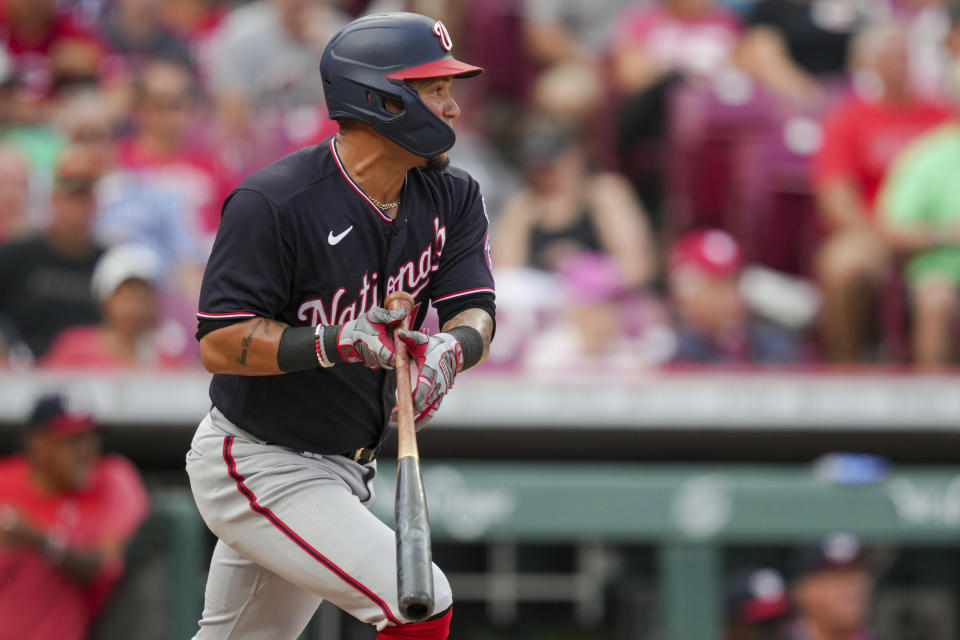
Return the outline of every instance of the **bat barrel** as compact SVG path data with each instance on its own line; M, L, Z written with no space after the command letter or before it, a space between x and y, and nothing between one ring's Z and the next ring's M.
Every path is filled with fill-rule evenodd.
M398 479L395 509L399 606L401 614L408 620L419 621L426 619L434 612L434 591L430 533L425 494L418 460L410 455L398 460Z

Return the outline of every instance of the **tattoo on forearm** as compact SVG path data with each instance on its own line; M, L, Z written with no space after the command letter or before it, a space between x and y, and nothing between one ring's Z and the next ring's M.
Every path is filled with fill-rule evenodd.
M263 321L259 318L253 325L248 335L241 339L241 350L240 355L236 358L236 362L242 366L246 366L246 362L248 350L253 340L253 336ZM265 329L265 333L269 333L269 322Z
M484 345L484 358L486 355L492 340L493 326L493 321L488 312L482 309L473 308L462 311L445 323L443 329L445 331L457 326L468 326L477 330L483 339Z

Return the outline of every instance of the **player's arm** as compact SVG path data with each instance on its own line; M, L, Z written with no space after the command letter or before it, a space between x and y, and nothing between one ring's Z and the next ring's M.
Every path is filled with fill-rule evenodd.
M281 322L260 317L256 317L219 328L203 336L200 341L201 356L205 368L212 373L243 375L275 375L286 373L279 368L277 355L282 335L287 325Z
M202 336L200 343L204 366L212 373L255 376L280 374L345 364L361 363L372 369L392 369L395 364L395 353L391 332L392 327L405 317L405 311L401 309L391 311L375 306L358 318L338 325L291 327L282 322L260 317L256 317L218 328Z
M481 346L478 357L470 359L470 362L464 362L460 370L472 367L484 361L488 355L493 336L494 323L489 311L479 308L469 308L459 313L445 323L441 329L445 333L462 336L461 343L470 339L474 333L479 337ZM474 337L473 343L477 344ZM469 337L463 339L465 335Z

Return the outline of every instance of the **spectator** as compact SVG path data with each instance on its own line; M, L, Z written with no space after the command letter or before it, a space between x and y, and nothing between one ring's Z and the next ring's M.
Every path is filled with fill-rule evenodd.
M125 66L131 67L130 71L134 72L145 62L153 58L161 58L174 61L187 68L193 63L187 43L178 35L162 23L162 0L118 0L112 4L107 14L101 22L101 32L115 53L121 57Z
M862 3L852 0L759 0L748 18L748 28L738 48L737 58L739 65L767 88L800 104L820 103L824 98L826 85L840 79L847 67L847 55L850 41L854 33L865 25L870 17L869 10L885 9L884 2Z
M205 89L210 86L211 53L214 37L223 20L228 14L228 9L223 0L164 0L160 4L161 22L187 44L191 60L196 67L199 83Z
M164 0L161 5L163 23L194 46L203 45L205 41L220 24L227 13L223 0ZM197 56L194 48L194 58L203 56Z
M41 365L51 369L66 368L108 369L139 367L166 368L183 365L183 353L187 343L187 334L181 330L178 335L168 331L162 341L156 330L159 320L157 283L161 268L155 254L148 249L134 245L120 245L109 249L97 264L92 277L92 291L101 308L103 320L100 325L67 328L56 338Z
M725 640L775 640L780 627L790 612L790 604L783 576L774 568L758 568L736 572L727 582L725 592L726 616L727 620Z
M613 173L596 173L589 170L583 148L571 133L555 127L530 133L522 146L522 161L529 186L521 190L507 203L497 223L495 247L495 264L504 268L526 266L553 272L568 256L585 251L606 253L612 256L623 273L628 287L636 288L649 284L654 276L655 262L653 243L643 208L624 179Z
M231 187L220 179L223 171L214 155L207 150L193 128L196 124L196 90L190 70L186 67L166 60L153 60L143 66L135 83L134 112L136 131L132 137L121 142L118 150L119 164L126 169L135 172L152 186L160 190L177 192L191 219L194 228L211 237L216 232L222 202Z
M616 143L622 164L655 218L659 222L665 177L661 173L668 120L667 95L672 84L679 80L699 80L710 77L727 65L739 34L739 23L736 17L710 0L664 0L631 8L620 17L612 46L612 76L617 93L624 97L617 116Z
M866 568L868 556L858 540L850 534L834 534L827 537L818 545L795 550L791 564L791 594L796 613L782 640L868 640L872 637L866 627L871 598L871 580Z
M631 96L647 90L663 80L675 75L697 78L708 77L727 65L739 34L740 25L736 17L710 0L664 0L631 8L619 18L613 46L613 59L615 79L621 92Z
M325 113L316 111L322 102L322 82L316 66L324 45L347 21L330 3L313 0L258 0L236 9L224 19L212 45L210 81L215 98L218 117L232 136L248 130L256 122L258 127L269 126L274 133L295 141L311 139L327 120ZM263 117L252 118L260 110Z
M49 98L56 90L76 82L95 83L107 49L96 34L83 26L68 13L57 10L54 0L6 0L0 7L0 22L4 27L0 32L0 41L12 56L17 74L21 77L31 98L38 100Z
M674 361L680 363L790 363L800 360L800 351L796 338L786 331L754 315L740 291L740 279L743 260L739 245L728 233L718 230L691 231L674 242L669 255L668 287L675 317L678 345Z
M57 120L58 127L72 145L83 150L102 174L97 187L98 214L95 225L95 235L103 245L133 243L147 246L159 257L163 270L161 277L163 289L178 293L194 305L205 253L203 238L189 217L180 192L152 182L148 173L128 170L117 166L118 154L116 138L117 120L110 101L103 93L96 91L76 92L62 103Z
M537 77L532 86L528 119L535 121L546 121L569 131L584 142L584 149L590 162L602 167L615 166L616 162L610 143L609 118L604 116L608 114L604 81L593 65L581 63L560 63L547 68Z
M568 62L597 63L605 52L610 34L614 30L618 14L636 0L604 0L597 2L583 2L579 0L526 0L523 5L526 46L535 61L548 65Z
M9 146L0 146L0 245L10 240L27 234L31 228L31 223L28 210L29 202L29 189L30 169L24 156L16 149Z
M957 178L960 167L960 117L930 132L910 146L900 157L891 171L881 196L880 210L886 238L893 250L906 259L906 280L909 288L912 312L912 350L914 360L920 365L934 367L947 365L956 358L957 340L956 336L960 314L960 183Z
M98 173L86 154L76 148L67 148L58 163L52 201L52 219L49 227L41 233L9 242L0 247L0 317L14 335L3 336L8 347L21 341L35 358L42 357L56 334L69 326L94 323L98 320L98 312L90 291L90 281L94 267L103 251L93 238L92 228L96 205L94 194Z
M38 399L27 426L24 451L0 461L0 573L4 578L0 583L0 640L83 640L124 571L124 548L148 512L148 499L136 469L121 456L100 456L100 440L92 417L75 409L63 394L49 394Z
M0 45L0 144L15 149L21 153L28 162L30 176L29 207L31 226L40 226L48 220L50 191L53 180L54 165L63 147L63 140L43 118L47 110L38 108L34 99L29 97L24 79L15 72L12 61Z
M890 267L889 252L874 222L876 197L885 174L895 155L917 136L949 118L949 110L917 97L910 89L904 29L896 24L881 24L870 27L858 35L852 46L852 69L856 91L837 105L826 117L824 145L814 163L813 176L817 203L828 234L818 251L816 273L823 293L822 336L827 356L838 363L863 359L870 327L871 306Z
M605 254L585 252L569 256L558 269L561 303L559 312L554 314L555 323L546 327L528 344L523 366L530 372L557 374L574 371L579 374L638 372L668 360L674 344L665 313L658 317L656 304L652 299L638 300L616 262ZM631 327L627 319L638 325Z

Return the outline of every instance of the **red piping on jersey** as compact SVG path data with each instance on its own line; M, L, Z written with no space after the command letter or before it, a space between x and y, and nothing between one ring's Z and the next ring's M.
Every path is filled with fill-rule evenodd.
M331 152L341 173L351 186L378 214L381 218L387 222L393 223L393 219L386 216L382 210L377 206L373 202L359 187L351 178L345 169L337 153L335 145L335 137L330 139L330 146Z
M445 300L451 298L474 293L479 293L484 292L491 293L495 293L494 289L490 288L475 288L438 297L431 299L434 303Z
M352 577L299 536L287 525L269 509L259 504L255 495L245 484L245 479L237 470L231 451L234 436L226 436L224 440L223 457L227 465L229 475L235 480L238 489L248 500L251 509L267 518L270 522L292 541L348 584L355 588L376 604L383 612L389 621L396 625L404 624L394 616L385 602L368 588Z
M252 312L239 312L217 313L210 313L197 311L196 315L201 318L220 319L229 318L252 317L256 317L256 314Z

